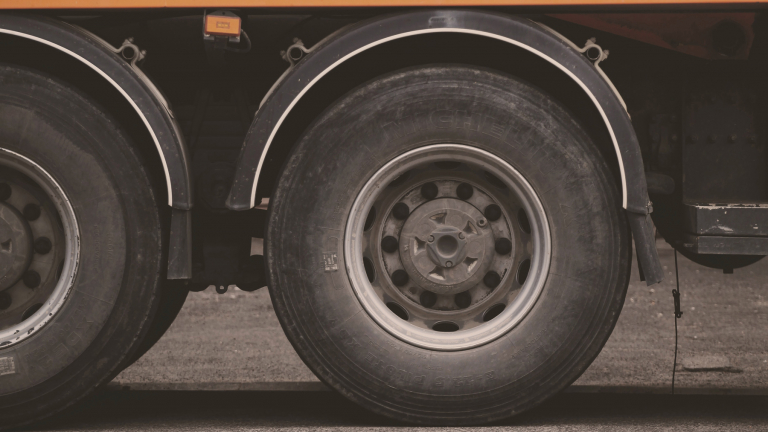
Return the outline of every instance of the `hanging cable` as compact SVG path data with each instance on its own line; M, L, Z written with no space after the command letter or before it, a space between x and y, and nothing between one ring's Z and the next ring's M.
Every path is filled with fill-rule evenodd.
M680 302L680 288L678 266L677 251L676 248L674 252L675 264L676 288L672 290L675 310L674 314L675 320L674 319L675 331L675 343L672 376L672 393L674 396L675 388L675 382L676 364L678 348L678 327L677 320L682 317L683 312L681 311Z
M250 51L252 46L250 39L245 31L241 30L240 34L241 40L244 44L243 48L224 46L223 49L230 52L241 53L246 53Z

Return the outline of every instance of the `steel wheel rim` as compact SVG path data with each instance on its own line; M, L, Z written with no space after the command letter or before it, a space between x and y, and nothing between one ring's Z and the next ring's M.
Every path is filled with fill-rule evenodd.
M77 270L80 246L78 225L73 208L64 191L50 174L31 159L10 150L0 148L0 181L11 187L12 195L1 204L6 211L13 207L17 213L22 210L17 208L31 203L39 206L41 215L28 222L30 233L35 241L39 239L38 231L42 232L49 227L51 234L49 252L42 253L46 248L39 249L37 242L28 269L37 272L40 277L40 285L30 288L25 276L0 291L4 298L11 298L12 304L0 312L0 349L12 346L34 335L56 316L65 302L72 288ZM18 323L9 324L9 320L15 320L21 307L25 308ZM13 306L14 297L25 299L17 301L18 307ZM26 295L25 289L31 290L36 294ZM23 218L30 220L25 213Z
M351 284L359 302L373 320L393 336L415 346L440 351L464 350L488 343L500 337L520 323L536 302L546 281L550 261L551 247L548 219L538 196L525 178L509 164L489 152L470 146L454 144L440 144L418 148L394 158L372 176L359 193L350 211L345 231L344 254ZM404 174L415 173L410 185L405 179L405 186L393 186L407 190L405 196L427 182L439 183L440 196L415 205L402 224L403 229L411 217L421 217L430 210L423 205L442 199L455 199L441 194L455 182L469 183L478 194L498 200L500 193L478 178L481 171L500 181L526 215L530 226L528 259L530 264L527 278L516 289L510 281L515 279L522 260L516 261L523 253L515 249L508 269L501 277L498 293L494 287L486 297L476 296L480 289L473 285L470 305L457 311L436 310L429 316L430 309L412 298L416 290L430 291L421 286L405 287L406 293L399 297L393 290L393 265L385 264L387 252L376 253L377 241L382 239L397 199L385 208L377 208L393 182ZM513 227L518 218L509 214L513 204L501 203L505 211L502 220L509 227L512 244L526 237L519 227ZM488 313L494 306L494 296L507 299L502 312L486 322L477 323L477 312ZM436 162L458 162L467 169L458 174L448 174L438 169L433 172L429 168ZM463 273L467 279L456 279L459 283L446 285L445 294L438 294L445 308L445 295L457 297L453 291L474 276L468 271ZM414 276L422 283L434 282L433 273L427 275L414 273L414 265L403 269L408 275L409 282ZM471 208L462 207L468 225L479 231L476 213ZM441 317L459 327L453 331L436 331L435 327ZM479 262L487 268L495 266L499 257L488 257ZM450 227L436 225L441 238L456 231ZM452 270L436 257L440 252L430 254L437 268ZM408 250L398 237L398 257L401 261ZM498 238L497 221L486 220L488 229ZM397 304L408 316L407 320L392 306L388 302ZM467 198L466 202L481 202L481 198ZM415 234L405 239L410 241L424 234ZM375 277L369 281L372 266ZM460 325L455 322L457 316L461 316ZM466 320L466 316L475 317L473 321ZM411 313L420 317L412 320ZM371 220L368 212L375 213ZM468 255L464 263L471 261ZM484 209L475 208L482 214Z

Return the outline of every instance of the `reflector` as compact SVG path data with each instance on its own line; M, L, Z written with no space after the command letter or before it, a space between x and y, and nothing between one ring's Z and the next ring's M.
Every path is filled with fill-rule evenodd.
M206 15L205 20L204 33L207 35L230 36L234 36L236 37L240 35L241 21L240 17L235 17L215 15Z

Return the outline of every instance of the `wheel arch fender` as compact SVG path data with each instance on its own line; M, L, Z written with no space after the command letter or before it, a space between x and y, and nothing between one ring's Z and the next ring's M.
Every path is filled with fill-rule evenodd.
M118 55L119 51L97 36L79 27L51 18L20 14L0 14L0 33L22 38L48 46L64 53L93 70L118 91L134 109L154 141L164 172L169 206L182 210L190 210L193 204L192 185L189 158L182 133L165 98L144 73L132 62L125 61Z
M305 93L333 69L361 52L397 39L431 33L458 33L471 34L500 40L516 46L538 56L570 77L585 93L594 104L604 122L616 153L622 192L622 205L626 209L637 247L638 259L644 277L649 284L661 281L663 275L657 254L650 215L651 210L640 147L632 124L623 102L611 82L594 63L590 62L574 44L547 27L527 19L484 11L468 10L420 10L376 17L350 25L330 35L306 51L306 57L286 70L262 101L242 147L227 205L231 210L246 210L255 206L257 188L264 163L273 140L286 118Z

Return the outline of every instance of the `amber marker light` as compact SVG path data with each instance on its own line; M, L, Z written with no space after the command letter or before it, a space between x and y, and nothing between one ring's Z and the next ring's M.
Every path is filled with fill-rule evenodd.
M236 37L240 35L241 25L241 19L238 17L215 15L206 15L205 22L204 31L206 35Z

